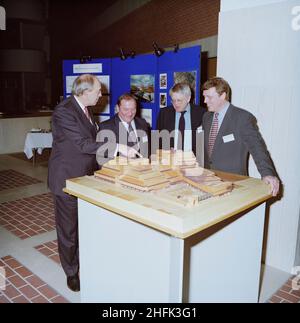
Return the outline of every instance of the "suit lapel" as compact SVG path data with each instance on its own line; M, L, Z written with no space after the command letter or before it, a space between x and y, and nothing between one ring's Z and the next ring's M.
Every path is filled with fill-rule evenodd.
M175 110L173 106L169 108L169 112L167 116L168 118L169 130L172 131L175 129Z
M190 104L190 110L191 124L191 128L192 130L196 130L197 128L198 122L197 118L197 116L198 118L196 109L199 109L193 106L195 105Z
M233 112L233 106L230 104L225 115L222 123L217 135L214 146L215 147L218 147L218 145L222 144L223 136L226 132L226 128L227 130L231 123L231 116ZM217 151L218 148L216 148ZM214 154L214 153L215 152L211 153Z
M210 131L212 123L213 115L213 113L209 112L206 122L206 125L204 125L206 130L205 133L205 139L204 137L205 145L205 150L208 151L208 144Z
M119 128L120 126L124 128L127 134L127 131L125 127L120 119L118 115L115 115L114 118L114 124L115 132L118 144L119 142L119 132L120 128Z
M72 103L72 107L75 109L73 109L80 118L81 119L82 119L84 124L85 124L87 129L90 130L91 134L94 136L96 136L96 127L94 119L89 108L88 108L93 124L90 122L74 97L74 96L71 97Z

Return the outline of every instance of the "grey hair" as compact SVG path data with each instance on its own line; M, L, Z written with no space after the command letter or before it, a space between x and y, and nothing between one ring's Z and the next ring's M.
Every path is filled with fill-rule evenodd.
M171 97L173 93L178 93L182 94L186 97L191 97L191 90L190 86L186 83L177 83L170 89L169 94Z
M77 96L81 96L86 90L92 90L96 81L100 81L96 78L96 76L89 74L83 74L79 76L78 76L73 83L72 88L72 94Z

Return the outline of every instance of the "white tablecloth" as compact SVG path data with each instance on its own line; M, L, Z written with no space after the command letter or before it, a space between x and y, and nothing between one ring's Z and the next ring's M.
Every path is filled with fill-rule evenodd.
M52 133L27 133L27 134L24 147L24 152L29 160L33 155L33 149L37 149L38 153L41 154L44 147L45 148L51 148L53 139L52 137Z

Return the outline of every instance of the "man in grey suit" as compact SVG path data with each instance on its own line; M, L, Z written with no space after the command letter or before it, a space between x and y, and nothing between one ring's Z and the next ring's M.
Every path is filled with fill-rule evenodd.
M263 139L258 129L255 117L249 112L240 108L236 107L229 102L230 90L229 84L223 78L215 77L207 81L203 86L203 93L208 110L203 117L203 123L205 142L205 168L209 168L244 175L248 175L248 155L251 154L260 173L264 182L270 185L273 196L276 196L279 190L279 182L271 159Z
M73 291L80 291L80 283L78 274L79 268L78 227L78 221L77 198L62 192L66 184L66 179L87 175L91 175L98 167L96 160L96 152L101 147L101 143L96 142L97 126L93 119L93 114L89 111L88 107L96 105L97 101L101 96L101 84L95 75L83 74L75 79L72 90L73 95L62 102L56 107L52 117L52 125L53 143L48 170L48 184L54 199L55 215L59 254L61 263L67 277L67 285ZM128 150L124 149L123 154L132 156L137 152L133 149Z

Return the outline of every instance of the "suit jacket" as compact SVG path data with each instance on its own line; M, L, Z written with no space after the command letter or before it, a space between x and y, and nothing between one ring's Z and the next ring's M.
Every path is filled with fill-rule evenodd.
M269 175L274 176L277 175L263 139L258 129L255 117L250 112L236 107L230 104L217 135L212 152L211 159L208 155L208 143L210 130L212 122L213 114L212 112L206 112L203 118L203 123L205 142L205 168L209 168L244 175L248 175L248 157L250 152L262 177ZM227 136L224 143L224 136Z
M117 114L110 119L100 123L100 130L97 137L97 141L101 142L101 147L97 154L97 160L100 166L102 165L110 159L114 159L114 154L118 144L123 144L131 147L135 146L133 142L128 141L128 134L127 130L121 121ZM138 137L138 150L142 155L143 157L148 158L150 154L150 128L148 124L144 118L135 117L134 120L137 133Z
M160 110L157 121L157 128L159 131L164 130L164 129L169 131L170 133L175 130L175 110L173 106L168 106L168 107L161 109ZM206 110L202 107L191 104L191 117L192 139L192 149L195 155L197 155L196 152L196 142L197 128L201 126L202 124L202 119L204 114ZM174 149L174 139L172 136L170 143L170 147ZM160 148L163 148L161 144L160 143Z
M66 179L87 175L92 175L94 171L98 168L96 161L96 152L100 145L96 142L97 126L93 119L93 124L89 121L74 97L71 96L59 104L55 109L52 116L52 127L53 143L52 150L49 162L48 173L48 185L53 194L60 195L66 194L61 190L66 186ZM90 113L92 119L92 113Z

